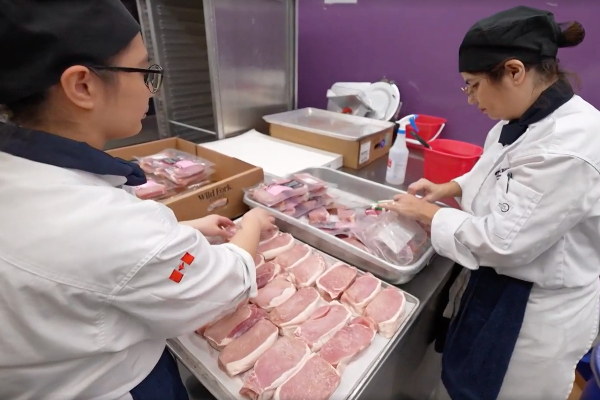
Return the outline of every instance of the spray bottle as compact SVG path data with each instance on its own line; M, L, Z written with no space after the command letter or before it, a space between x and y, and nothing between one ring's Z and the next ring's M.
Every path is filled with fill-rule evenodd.
M389 184L396 185L400 185L404 184L409 152L406 146L406 127L410 124L414 130L418 132L415 121L418 116L414 114L405 117L400 120L395 142L389 152L386 176L386 180Z

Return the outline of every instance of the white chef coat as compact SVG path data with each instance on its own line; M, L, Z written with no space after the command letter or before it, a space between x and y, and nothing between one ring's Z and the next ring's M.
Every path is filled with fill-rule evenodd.
M196 229L178 224L174 215L167 207L152 201L142 201L118 187L126 182L124 177L101 176L34 162L0 152L0 400L130 400L129 391L136 386L152 371L165 347L166 339L192 332L225 311L256 292L254 261L247 252L231 244L211 246ZM183 265L183 277L178 284L169 278L178 269L186 252L194 258L193 263Z
M529 126L528 130L514 144L504 147L498 141L504 122L498 123L488 134L483 155L472 171L455 180L462 188L461 210L446 208L435 214L431 229L432 244L438 253L453 260L467 268L456 281L451 293L460 296L467 281L468 270L484 266L493 267L498 273L534 283L521 330L498 400L566 399L571 389L576 364L590 347L597 333L600 265L600 112L577 95L573 98L546 118ZM449 310L456 312L459 303L456 298L450 300Z

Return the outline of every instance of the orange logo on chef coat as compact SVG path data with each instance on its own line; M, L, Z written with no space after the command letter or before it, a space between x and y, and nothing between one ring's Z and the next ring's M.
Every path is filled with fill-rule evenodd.
M195 257L190 254L186 252L182 258L178 268L173 270L169 278L171 280L176 283L180 283L182 279L184 276L183 269L184 271L186 265L190 265L194 261Z

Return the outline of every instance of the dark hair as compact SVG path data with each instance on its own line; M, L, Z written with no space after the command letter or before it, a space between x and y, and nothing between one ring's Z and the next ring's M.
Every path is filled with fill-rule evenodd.
M548 58L539 63L529 64L525 64L526 71L534 70L538 73L543 81L546 82L557 80L574 80L576 87L580 86L580 79L576 74L566 71L561 67L557 58ZM573 21L572 22L560 23L561 33L558 39L558 43L559 47L574 47L580 44L585 39L585 30L579 22ZM517 58L508 58L497 65L490 71L484 73L491 83L499 83L506 73L505 66L506 62Z

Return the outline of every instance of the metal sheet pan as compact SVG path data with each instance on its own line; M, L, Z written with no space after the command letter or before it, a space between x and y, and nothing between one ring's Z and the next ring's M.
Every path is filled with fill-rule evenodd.
M281 230L291 233L295 237L331 255L371 273L388 282L396 285L407 283L433 259L435 253L431 245L417 261L412 264L404 266L398 266L390 263L347 243L340 239L308 224L301 220L293 218L283 213L271 209L253 200L247 193L244 197L244 202L252 208L261 207L270 211L276 218L276 223ZM329 168L314 167L301 171L311 174L324 181L335 185L338 192L346 193L350 196L364 198L370 202L374 202L385 199L392 199L394 195L406 192L370 181Z
M309 107L309 108L300 109L272 115L268 115L262 118L268 123L306 131L347 141L358 141L363 138L379 133L394 126L393 123L374 119L339 113Z
M219 400L240 400L245 399L238 393L242 385L242 378L230 378L218 368L216 356L217 352L208 345L205 340L193 333L176 339L169 340L167 344L170 350L211 393ZM372 378L377 372L399 342L406 331L408 324L412 322L419 307L419 300L408 293L404 292L407 303L405 317L395 335L389 340L377 335L372 343L349 364L344 372L339 386L335 393L331 396L330 400L348 400L358 398ZM328 267L340 260L314 249L325 257ZM387 283L383 282L383 287L390 287ZM359 276L365 273L359 270Z

